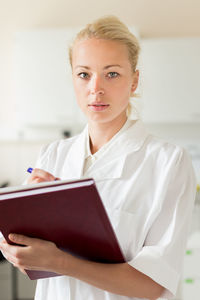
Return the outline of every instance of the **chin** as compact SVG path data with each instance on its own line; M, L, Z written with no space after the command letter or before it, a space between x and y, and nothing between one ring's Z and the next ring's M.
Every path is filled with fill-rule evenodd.
M103 112L84 112L89 123L90 122L96 122L100 124L111 122L119 118L120 119L122 119L123 117L127 118L126 109L117 113L117 112L114 113L113 111L111 114L111 111Z
M90 121L93 122L100 124L108 123L114 121L116 119L117 119L118 116L111 116L113 117L109 116L92 116L94 117L89 117L87 118L90 123Z

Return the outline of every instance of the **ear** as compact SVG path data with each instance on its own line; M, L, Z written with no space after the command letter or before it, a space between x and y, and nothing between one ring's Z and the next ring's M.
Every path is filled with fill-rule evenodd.
M133 95L138 86L139 78L139 70L136 70L133 76L133 80L131 88L131 97Z

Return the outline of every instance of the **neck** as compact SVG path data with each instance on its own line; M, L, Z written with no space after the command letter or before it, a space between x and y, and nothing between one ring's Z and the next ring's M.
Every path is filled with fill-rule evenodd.
M105 144L122 128L125 123L128 117L124 116L122 118L118 118L109 122L103 123L99 123L90 121L88 124L88 127L90 139L90 145L91 153L93 154L96 152Z

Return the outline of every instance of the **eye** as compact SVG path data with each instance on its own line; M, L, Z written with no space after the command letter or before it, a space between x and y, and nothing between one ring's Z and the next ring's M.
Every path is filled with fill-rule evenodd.
M114 78L119 76L119 73L115 72L109 72L108 75L109 78Z
M82 72L77 75L77 76L83 79L88 78L89 74L88 76L88 73L84 72Z

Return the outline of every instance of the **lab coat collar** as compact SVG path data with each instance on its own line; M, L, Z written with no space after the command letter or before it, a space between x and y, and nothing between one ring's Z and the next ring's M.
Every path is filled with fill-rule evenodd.
M125 162L127 155L131 152L137 151L141 148L149 134L141 120L137 120L137 121L118 137L115 142L108 147L103 154L90 168L90 172L94 178L98 180L104 178L104 179L113 178L120 178L122 175ZM72 145L68 153L64 166L64 175L66 179L78 179L83 177L83 171L85 156L85 144L87 140L88 126L86 126L80 135L76 139Z

